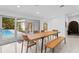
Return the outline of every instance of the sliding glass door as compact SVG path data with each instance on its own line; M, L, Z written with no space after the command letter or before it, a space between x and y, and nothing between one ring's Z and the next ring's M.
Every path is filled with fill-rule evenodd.
M17 19L16 21L16 25L17 31L21 32L25 32L25 19Z
M8 52L6 53L10 52L15 52L14 49L15 51L15 47L14 44L10 44L16 41L15 36L15 18L6 16L0 16L0 52Z
M2 37L2 16L0 16L0 43L1 45ZM0 45L0 54L2 51L2 47Z
M8 17L2 17L2 36L3 40L7 41L6 40L8 41L5 43L9 43L15 41L15 21L14 23L15 19L14 18Z
M16 28L16 34L15 34L17 41L20 40L22 40L22 34L26 33L25 23L25 19L17 18L16 21L15 27L16 25L15 30Z
M2 16L0 16L0 42L2 39Z

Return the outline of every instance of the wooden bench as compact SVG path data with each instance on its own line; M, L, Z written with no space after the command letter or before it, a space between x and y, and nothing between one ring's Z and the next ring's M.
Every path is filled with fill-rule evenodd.
M45 53L47 48L52 48L54 53L54 48L64 40L65 40L64 43L66 41L64 37L62 36L59 37L50 41L46 44L45 45Z

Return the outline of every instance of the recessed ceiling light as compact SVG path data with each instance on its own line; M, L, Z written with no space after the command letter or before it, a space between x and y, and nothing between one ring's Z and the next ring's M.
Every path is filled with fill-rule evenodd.
M18 5L17 4L17 8L20 8L22 6Z
M40 14L39 10L38 12L37 10L36 14Z

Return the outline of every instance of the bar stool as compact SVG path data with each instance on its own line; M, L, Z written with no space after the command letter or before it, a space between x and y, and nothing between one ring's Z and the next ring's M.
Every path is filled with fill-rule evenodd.
M34 31L34 33L39 33L41 31Z
M27 48L26 52L28 53L28 49L35 45L36 45L36 54L37 52L37 41L35 40L31 41L33 40L29 40L27 35L22 35L24 40L24 41L22 42L27 41ZM23 45L22 43L21 53L23 50Z
M39 42L37 41L39 40L35 40L36 42L36 53L37 51ZM39 33L41 31L34 31L34 33ZM37 44L37 42L38 42L38 43Z
M51 31L58 32L58 30L56 29L54 29ZM58 37L58 33L56 33L55 36L56 39Z

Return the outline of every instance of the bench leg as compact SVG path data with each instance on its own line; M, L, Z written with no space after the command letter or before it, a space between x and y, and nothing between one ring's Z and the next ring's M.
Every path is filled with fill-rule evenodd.
M37 52L37 46L38 46L36 42L36 54Z
M29 41L27 41L27 46L26 53L28 53L28 47Z
M58 32L56 36L57 36L58 39Z
M58 38L58 34L59 33L55 34L55 38Z
M46 54L47 49L45 46L45 52Z
M28 49L27 47L26 53L28 53Z
M52 48L52 53L54 53L54 48Z

